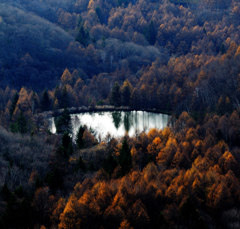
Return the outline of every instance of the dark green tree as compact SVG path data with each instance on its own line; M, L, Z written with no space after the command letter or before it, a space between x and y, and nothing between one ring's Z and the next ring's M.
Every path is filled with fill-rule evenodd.
M61 142L62 146L63 147L66 149L69 149L69 147L72 147L72 139L69 133L69 132L66 131L63 135L62 138L62 144Z
M83 135L86 128L84 126L80 126L77 133L76 138L76 142L79 149L84 148L84 147L85 143L84 145Z
M220 47L220 50L219 50L221 54L225 54L226 53L226 49L224 43L222 43Z
M41 109L42 111L46 111L51 110L51 104L48 93L45 89L42 95L41 104Z
M156 41L157 31L155 26L152 20L148 26L147 25L144 31L144 34L146 38L150 45L154 45Z
M120 148L120 153L118 159L121 168L121 172L123 176L124 175L131 171L132 165L132 158L129 146L128 145L126 137L125 137L123 141L121 149Z
M77 162L76 169L74 170L78 171L80 169L84 172L86 172L87 168L86 165L81 156L80 156Z
M68 100L68 95L66 85L64 85L62 93L62 101L60 107L61 108L66 107L64 108L68 107L69 103L68 105L69 98Z
M56 152L56 154L58 157L62 157L64 159L69 159L69 157L73 152L72 139L69 133L69 132L66 131L63 135L62 137L62 141L60 146L58 148Z
M77 38L76 36L76 41L77 41L81 44L86 47L89 43L90 37L89 31L88 30L84 28L84 24L82 20L79 24Z
M18 93L16 92L13 99L10 109L10 116L12 116L14 111L15 111L16 105L18 101L19 97Z
M68 124L69 124L69 123L71 119L69 111L65 106L62 116L63 118L65 123Z
M109 175L110 177L111 175L114 171L118 164L118 161L113 157L112 153L109 153L108 157L104 160L103 164L103 168Z
M27 123L26 119L23 114L22 112L21 112L17 120L17 128L19 133L23 134L27 132Z
M100 23L103 24L105 21L105 17L100 7L98 5L98 8L97 6L95 10L98 17Z
M52 192L54 193L58 190L56 189L61 189L63 186L63 177L57 166L56 165L54 169L50 174L48 173L46 177L46 181L48 184Z
M64 108L63 114L58 117L54 119L57 133L63 133L67 131L71 131L71 121L70 123L71 119L70 114L67 108Z
M110 96L110 100L111 104L115 106L115 107L119 107L121 104L121 96L120 87L118 82L115 82L115 84L113 88L112 89Z

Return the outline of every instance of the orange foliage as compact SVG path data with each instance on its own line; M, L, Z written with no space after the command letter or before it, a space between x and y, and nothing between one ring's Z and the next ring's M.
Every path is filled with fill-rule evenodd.
M56 204L53 211L51 216L51 220L54 225L58 225L59 223L59 219L62 212L63 214L64 209L66 205L66 200L62 198L60 198Z
M156 179L158 172L158 170L155 164L153 163L149 163L144 169L143 171L144 175L144 179L148 180L146 181L149 182L153 179Z
M158 131L157 130L153 128L153 129L150 130L147 135L149 140L152 141L154 140L152 139L155 139L158 135Z
M232 171L236 172L237 167L238 163L237 162L233 156L229 151L226 151L223 155L219 160L219 165L223 172L226 173L231 169Z
M131 227L129 222L125 219L125 220L122 221L119 228L117 229L133 229L133 227Z
M154 159L160 151L162 147L161 143L161 139L158 137L156 137L152 142L152 143L148 145L147 149L149 154L153 156L154 156Z
M166 147L160 151L156 159L158 164L162 164L161 165L172 163L171 162L174 156L177 151L178 148L176 139L175 139L171 137L167 140Z
M63 73L61 77L61 80L63 84L71 84L73 80L72 75L67 68L66 68Z

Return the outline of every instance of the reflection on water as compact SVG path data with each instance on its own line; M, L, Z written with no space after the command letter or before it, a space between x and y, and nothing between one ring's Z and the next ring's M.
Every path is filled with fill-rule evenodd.
M124 122L123 120L125 130L128 134L132 125L133 127L132 116L133 112L124 112Z
M119 111L112 112L97 112L76 114L72 114L71 117L73 136L75 136L80 126L81 125L85 125L94 130L97 135L101 135L101 137L105 137L109 133L115 137L122 137L127 132L129 136L133 136L137 131L141 132L142 131L148 131L152 128L163 129L167 124L169 117L168 115L148 112L138 111L127 112ZM55 133L56 129L53 121L50 119L50 127L51 132Z
M121 120L121 112L119 111L115 111L111 113L113 122L114 122L114 126L116 127L117 130L120 126Z

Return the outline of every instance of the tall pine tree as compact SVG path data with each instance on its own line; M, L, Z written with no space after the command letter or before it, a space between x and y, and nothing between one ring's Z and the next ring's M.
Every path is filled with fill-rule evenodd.
M121 96L120 87L118 82L115 82L115 84L111 92L110 99L111 104L115 106L116 107L120 106L121 104Z
M121 172L123 176L124 175L131 171L132 165L132 158L129 146L128 145L126 137L125 137L123 141L122 146L120 150L120 154L118 158L119 163L121 168Z
M78 22L78 33L76 38L76 42L77 41L81 44L86 47L89 43L90 37L89 31L88 30L84 28L84 23L80 15Z
M79 149L84 148L84 147L85 143L84 145L83 135L86 128L82 126L80 126L76 136L76 142Z
M12 116L14 111L16 107L17 101L18 103L19 96L17 92L16 92L13 99L10 109L10 116Z
M48 93L45 89L42 95L41 104L41 109L42 111L46 111L51 109L51 104Z
M149 25L148 27L147 25L144 31L144 34L146 38L150 45L154 45L156 41L156 39L157 33L156 28L152 20Z

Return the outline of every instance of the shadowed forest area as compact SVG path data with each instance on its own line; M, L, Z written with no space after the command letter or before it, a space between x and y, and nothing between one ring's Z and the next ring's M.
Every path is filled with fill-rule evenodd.
M0 188L0 228L69 229L73 228L130 229L152 228L233 229L240 227L240 115L240 0L234 0L97 0L0 0ZM90 110L96 106L126 107L137 110L148 110L172 114L168 126L162 130L153 129L148 132L137 133L132 138L127 135L117 139L109 135L103 139L96 137L92 131L83 125L79 128L76 139L72 139L70 121L71 108L84 107ZM61 114L55 120L58 134L50 134L46 112L51 111L58 113L61 108Z

